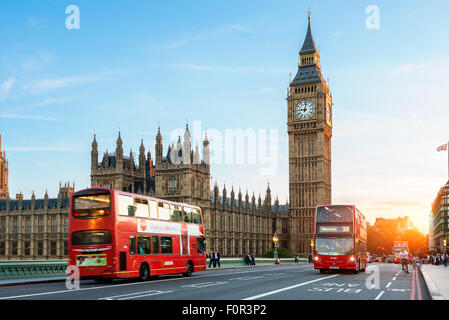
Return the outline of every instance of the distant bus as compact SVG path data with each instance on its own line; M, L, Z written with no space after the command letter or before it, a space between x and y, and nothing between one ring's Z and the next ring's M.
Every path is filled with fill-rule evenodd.
M92 279L102 282L110 281L115 278L139 278L147 281L151 276L178 273L190 276L192 272L206 269L206 242L201 209L196 206L159 199L151 197L102 188L96 188L79 191L72 194L70 201L69 236L69 264L79 267L80 279Z
M399 264L401 261L400 254L402 250L402 249L406 249L408 253L409 250L408 245L408 241L394 241L393 249L394 257L394 263Z
M315 225L313 243L314 268L319 269L322 273L327 270L353 270L357 272L365 270L367 263L367 231L366 220L363 214L353 205L329 205L327 206L318 206L315 211Z

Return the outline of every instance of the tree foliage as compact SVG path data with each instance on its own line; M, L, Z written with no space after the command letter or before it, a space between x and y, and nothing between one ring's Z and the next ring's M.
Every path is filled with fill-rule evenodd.
M278 247L277 250L279 259L280 258L293 258L293 256L289 250L285 248L281 247ZM263 257L266 258L273 258L274 256L274 249L272 249L264 254Z
M368 224L368 250L370 253L374 253L378 255L388 255L393 253L394 241L408 241L409 248L413 255L423 254L428 252L428 235L424 235L418 231L418 229L411 224L406 216L406 218L388 219L376 219L376 223L373 225Z

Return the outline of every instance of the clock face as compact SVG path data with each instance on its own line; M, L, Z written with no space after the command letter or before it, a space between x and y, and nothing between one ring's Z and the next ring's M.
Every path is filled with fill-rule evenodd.
M315 106L313 102L309 100L302 100L297 104L295 109L295 113L298 119L303 120L307 120L311 118L314 115L315 111Z

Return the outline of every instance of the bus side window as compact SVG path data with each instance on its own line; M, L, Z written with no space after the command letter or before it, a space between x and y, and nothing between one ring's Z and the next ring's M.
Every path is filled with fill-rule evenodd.
M206 253L206 241L204 237L201 237L196 239L197 241L197 252L200 253Z
M121 195L119 195L118 198L118 206L119 214L121 215L130 216L134 216L135 210L133 199L132 197Z
M146 199L134 198L134 205L136 209L135 210L135 216L139 217L148 218L149 216L148 206L148 202Z
M128 205L128 216L135 216L136 208L136 207L132 205Z
M179 206L178 206L175 205L171 207L170 214L170 221L182 221L182 208Z
M201 218L199 209L194 208L193 210L192 217L192 222L196 224L201 224Z
M153 200L150 200L149 211L150 209L150 218L153 219L158 219L158 213L157 202Z
M160 239L161 243L160 244L161 254L171 254L173 253L172 246L172 237L165 236L161 236Z
M170 205L167 203L162 202L158 202L158 210L159 216L158 216L160 220L164 220L169 221L170 219Z
M153 235L152 238L152 253L155 254L159 254L159 236L157 236Z
M137 250L138 254L149 254L151 253L150 242L150 238L147 236L138 236L137 243Z
M134 255L135 253L135 236L130 236L129 249L131 255Z
M193 222L192 215L192 208L184 206L183 209L183 221L186 223L191 223Z

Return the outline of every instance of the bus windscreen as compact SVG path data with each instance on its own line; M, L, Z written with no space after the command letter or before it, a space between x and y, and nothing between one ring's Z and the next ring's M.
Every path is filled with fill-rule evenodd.
M83 218L87 219L96 218L100 218L106 216L110 214L110 194L92 194L90 195L84 195L74 196L73 205L73 216L76 218Z
M348 238L320 237L316 237L315 242L315 246L316 246L315 250L317 254L321 255L332 256L344 256L354 254L354 238Z
M354 208L351 206L327 206L323 207L318 207L317 211L316 222L319 223L333 223L337 222L348 223L353 223L354 217Z

